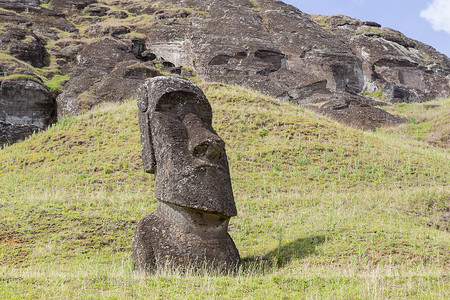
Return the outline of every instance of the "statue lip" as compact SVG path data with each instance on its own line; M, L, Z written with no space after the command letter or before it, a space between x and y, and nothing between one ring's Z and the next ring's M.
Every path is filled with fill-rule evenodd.
M221 171L226 171L226 168L222 166L214 164L204 164L194 167L194 170L198 170L207 169L217 169Z
M226 215L219 212L209 211L211 210L205 210L199 207L194 207L184 206L176 203L159 200L159 202L173 209L178 210L183 210L188 213L195 214L202 213L206 213L211 215L215 215L216 217L221 219L221 222L225 221L230 218L230 217Z
M196 172L200 172L204 170L217 170L221 172L227 172L228 170L228 168L217 164L201 163L203 164L199 164L192 167L186 168L183 173L184 174L188 175L192 173L191 172L195 171Z
M208 173L218 174L216 175L222 174L226 177L229 172L228 168L216 165L203 164L201 165L190 168L186 168L180 173L179 174L183 177L195 177L204 175L207 176Z

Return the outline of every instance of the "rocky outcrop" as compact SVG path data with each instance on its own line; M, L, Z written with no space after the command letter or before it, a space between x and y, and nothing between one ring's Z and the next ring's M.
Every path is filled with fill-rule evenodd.
M305 13L280 1L266 0L249 1L235 0L226 2L185 0L167 1L172 7L155 12L159 25L148 30L149 47L153 52L174 62L193 67L204 80L239 84L256 89L280 99L300 103L318 102L325 94L339 92L361 93L368 94L381 91L384 98L396 101L417 101L450 96L449 75L449 59L436 51L393 30L384 28L373 22L365 22L340 16L327 17L315 16L315 22ZM188 13L182 14L185 7L194 8ZM196 15L195 10L205 12Z
M351 49L333 35L320 27L306 14L293 7L277 1L257 1L235 0L223 2L215 1L166 1L174 7L155 13L160 25L149 29L148 36L150 41L148 47L153 52L179 65L185 65L195 68L199 76L207 81L218 81L246 86L264 92L280 99L300 103L310 102L315 95L321 95L337 90L344 90L346 85L358 92L362 90L364 83L361 59L352 53ZM183 15L183 7L190 7L195 10ZM205 13L194 13L200 11Z
M448 57L438 52L431 47L407 37L395 30L388 28L382 28L380 24L372 22L366 22L340 15L334 16L325 16L319 15L313 17L316 21L350 47L363 61L364 89L367 93L378 92L386 98L395 102L423 101L438 98L445 98L450 97L450 61Z
M34 6L39 6L40 4L40 0L0 0L0 6L3 5L17 5Z
M164 74L173 74L173 76L182 76L189 77L193 75L188 71L176 66L172 63L161 58L157 58L155 54L147 50L143 41L135 38L127 45L112 39L107 38L86 46L77 56L77 65L63 93L57 97L58 116L74 115L83 109L87 110L100 103L107 102L119 102L135 98L138 89L147 79ZM58 56L73 57L80 46L70 46L61 50Z
M41 8L41 9L33 11L33 13L29 15L30 20L33 25L33 32L47 38L55 39L56 40L60 39L59 35L59 31L70 33L77 33L78 31L74 24L73 24L67 20L65 14L59 13L53 10L45 9Z
M45 66L45 60L46 52L43 41L33 33L20 28L13 27L6 30L2 35L0 39L0 49L5 51L12 56L20 60L30 64L35 67L39 68Z
M97 0L52 0L51 3L54 7L60 11L64 11L66 12L72 10L82 10L92 4L97 3Z
M13 143L23 139L30 135L35 131L43 130L55 120L54 116L54 100L50 92L41 84L32 80L23 78L17 79L3 79L0 83L0 145L7 143Z
M89 45L84 48L79 55L78 64L65 88L64 92L57 97L58 115L75 115L82 109L89 109L98 104L104 102L118 102L135 97L139 86L141 86L146 79L162 74L155 69L153 63L145 63L135 57L128 47L116 41L109 39L105 39ZM67 49L69 53L71 49Z

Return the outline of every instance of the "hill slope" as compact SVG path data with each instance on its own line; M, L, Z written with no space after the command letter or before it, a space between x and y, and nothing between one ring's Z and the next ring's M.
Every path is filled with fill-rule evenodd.
M443 218L449 209L449 152L401 136L382 133L366 133L341 126L300 108L235 86L209 84L202 87L213 107L215 129L226 142L234 191L239 215L231 221L230 232L244 260L242 271L238 276L214 277L206 274L182 276L168 271L146 279L133 274L130 258L131 240L137 221L154 210L156 205L152 189L153 179L141 170L139 137L135 103L111 104L79 116L64 119L46 131L34 135L25 141L0 149L0 292L6 298L28 297L83 298L91 297L202 298L286 297L291 298L424 298L443 299L449 297L448 270L450 260L448 222Z
M0 144L21 140L35 130L45 128L59 118L80 113L104 102L122 102L133 98L138 87L147 79L163 72L196 80L236 84L257 90L281 100L296 103L321 105L317 111L350 126L372 130L379 127L397 125L402 122L385 111L382 103L370 98L375 98L395 102L417 102L450 97L450 59L430 47L374 22L362 21L343 16L311 16L290 5L274 0L233 0L223 1L201 0L131 0L127 1L99 0L2 0L0 6Z

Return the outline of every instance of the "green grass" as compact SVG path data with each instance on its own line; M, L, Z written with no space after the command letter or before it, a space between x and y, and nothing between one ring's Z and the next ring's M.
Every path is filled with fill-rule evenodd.
M386 97L383 95L383 91L381 89L379 90L374 92L364 91L362 93L363 95L367 95L375 99L383 101L386 101Z
M11 80L22 79L26 79L34 81L40 83L42 83L42 81L38 78L34 76L25 74L11 74L13 75L5 76L6 77L0 76L0 82L4 80Z
M48 3L49 4L41 3L40 6L41 7L49 9L52 9L52 5Z
M449 154L447 150L425 145L406 135L388 132L367 133L344 127L296 106L292 106L236 86L211 84L202 86L213 107L215 129L226 142L234 192L239 215L230 222L230 232L244 260L241 270L237 276L216 276L207 270L182 275L173 270L163 270L147 278L134 274L130 257L131 240L137 222L156 208L156 200L153 195L153 176L142 172L136 103L132 101L118 105L108 105L74 118L64 119L46 131L34 135L23 142L0 149L0 294L6 298L132 298L188 299L209 298L359 299L399 298L448 299L449 233L436 226L449 208Z
M430 101L423 103L401 103L385 108L390 112L406 119L406 123L395 128L385 129L386 132L396 133L436 146L449 149L450 145L450 97L449 99L445 99Z
M50 92L54 94L60 92L62 88L62 85L69 80L70 76L70 74L62 75L56 74L58 75L54 75L50 81L49 79L46 83L46 85Z

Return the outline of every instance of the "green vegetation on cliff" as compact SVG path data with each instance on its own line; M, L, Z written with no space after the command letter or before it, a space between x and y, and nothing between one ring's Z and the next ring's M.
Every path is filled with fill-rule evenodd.
M239 215L231 221L230 232L244 260L241 272L236 276L213 276L206 271L183 276L170 269L144 279L133 272L130 254L132 235L138 221L156 208L156 200L153 195L153 177L142 172L135 100L119 105L107 105L77 117L64 119L49 129L0 151L0 294L6 298L157 298L166 299L195 298L284 298L288 299L311 298L349 299L372 298L415 298L444 299L449 297L448 270L450 260L448 224L444 217L449 209L449 152L417 141L403 134L386 132L367 133L347 128L305 110L235 86L211 84L202 86L213 107L215 129L226 142L235 197Z

